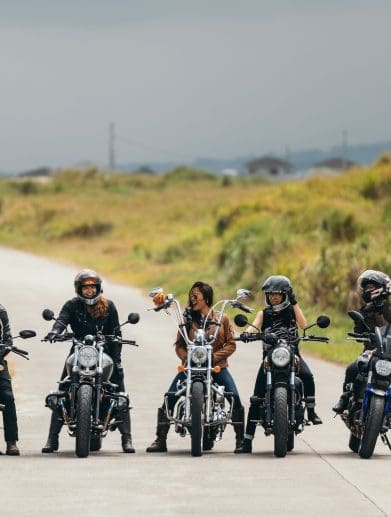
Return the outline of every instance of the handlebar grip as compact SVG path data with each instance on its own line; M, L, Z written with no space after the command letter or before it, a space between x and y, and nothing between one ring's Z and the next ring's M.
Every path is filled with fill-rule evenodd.
M12 350L13 351L20 354L24 355L28 355L29 353L29 352L14 346Z
M159 312L161 310L168 307L170 304L166 302L164 302L164 303L155 308L154 309L155 312Z

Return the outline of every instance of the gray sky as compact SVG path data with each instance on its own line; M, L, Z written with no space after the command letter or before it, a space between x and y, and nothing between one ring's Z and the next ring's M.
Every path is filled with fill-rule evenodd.
M66 0L0 0L0 171L17 170L43 165L58 166L89 160L103 164L107 162L108 124L115 121L118 136L116 148L117 162L189 160L204 156L225 158L270 152L283 153L287 145L291 150L332 147L340 142L342 130L347 129L351 144L390 140L391 102L391 33L390 28L391 4L390 0L164 0Z

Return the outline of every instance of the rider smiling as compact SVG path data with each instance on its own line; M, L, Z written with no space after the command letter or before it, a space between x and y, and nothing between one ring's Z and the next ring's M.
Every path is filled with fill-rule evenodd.
M235 382L228 370L228 364L227 359L236 349L233 329L230 323L228 316L224 315L216 339L213 343L213 364L222 368L219 373L212 372L213 380L226 388L226 392L232 392L234 397L234 404L232 416L236 438L236 448L240 444L243 436L244 420L244 411ZM185 319L190 340L194 340L197 329L202 328L206 317L210 312L213 302L213 290L211 286L203 282L195 282L189 292L188 306L185 312ZM150 452L167 452L166 440L170 424L163 407L158 409L156 439L145 451ZM179 332L174 346L176 353L184 365L187 359L187 349L185 341ZM183 381L186 377L182 371L176 375L169 388L169 392L175 391L178 381ZM174 408L176 401L175 397L170 397L168 405L171 412ZM213 310L209 317L210 321L217 321L218 316ZM211 442L208 447L202 449L207 450L214 446ZM208 326L213 329L213 324Z
M59 334L63 332L69 324L76 339L83 339L87 335L95 335L97 328L105 335L121 335L117 309L112 301L105 298L102 293L102 282L100 276L94 271L85 268L77 274L74 281L75 291L77 296L65 303L61 310L58 319L54 324L52 329L44 339L52 340ZM117 342L106 342L105 351L114 361L114 371L110 381L119 386L119 391L125 391L123 369L121 363L121 353L122 345ZM42 449L42 453L49 453L58 450L58 436L63 424L53 411L47 443ZM124 420L118 427L121 437L123 451L127 453L134 453L131 436L131 428L129 411L127 411ZM66 371L64 366L61 379L66 378ZM70 354L73 352L74 346L71 347Z

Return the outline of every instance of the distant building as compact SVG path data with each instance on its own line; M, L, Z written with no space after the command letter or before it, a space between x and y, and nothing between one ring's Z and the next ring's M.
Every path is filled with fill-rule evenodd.
M19 177L28 177L32 178L41 177L47 177L51 176L52 172L51 168L45 167L38 167L40 168L33 169L19 173Z
M266 156L247 163L246 162L245 166L249 174L253 176L259 176L267 179L276 180L287 179L287 176L293 172L293 168L292 164L286 161L272 157Z
M319 162L318 162L313 165L313 169L319 172L332 173L336 173L343 172L357 165L357 164L351 161L340 158L332 158Z

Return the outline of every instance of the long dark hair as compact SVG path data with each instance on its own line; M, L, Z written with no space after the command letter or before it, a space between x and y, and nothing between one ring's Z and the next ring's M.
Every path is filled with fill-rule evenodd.
M213 289L210 285L206 283L201 281L196 281L192 286L189 291L188 296L188 306L186 310L186 315L189 322L194 321L199 324L201 321L201 315L199 311L192 311L192 301L190 297L192 292L197 287L202 294L206 304L210 307L213 305Z

